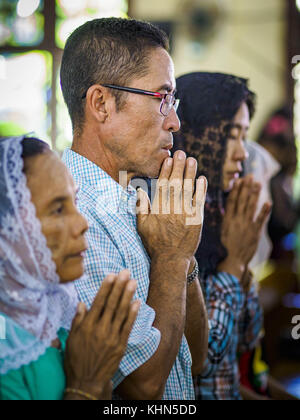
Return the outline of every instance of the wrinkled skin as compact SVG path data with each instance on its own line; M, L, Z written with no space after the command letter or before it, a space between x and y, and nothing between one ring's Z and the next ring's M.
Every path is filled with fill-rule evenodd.
M106 278L97 295L90 311L88 311L83 303L79 304L68 339L65 357L65 370L67 381L67 387L78 390L91 395L96 399L110 399L112 392L111 379L115 373L126 350L129 335L139 310L140 305L139 301L132 302L136 287L136 282L131 280L129 271L125 271L117 275L111 275ZM59 275L61 283L72 282L84 274L83 253L87 246L84 235L88 228L86 220L78 211L75 204L76 190L73 180L66 167L55 154L49 151L43 154L27 159L25 163L28 188L31 190L32 201L36 208L36 213L41 223L42 231L45 236ZM82 395L66 393L65 399L85 399ZM61 342L57 339L52 342L53 347L59 348Z
M76 196L76 188L73 180L66 167L54 153L49 152L27 160L27 185L31 192L32 200L35 206L37 216L41 223L43 233L46 238L48 247L52 253L52 258L56 265L58 274L62 283L76 280L83 275L84 270L83 263L83 252L87 249L87 244L84 235L88 228L86 220L78 211L75 204Z

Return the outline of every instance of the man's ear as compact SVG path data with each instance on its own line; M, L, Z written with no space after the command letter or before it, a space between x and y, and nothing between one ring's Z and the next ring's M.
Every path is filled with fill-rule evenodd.
M100 123L104 123L107 119L109 115L112 110L112 107L114 102L114 98L109 94L108 89L100 85L93 85L88 89L86 97L86 110L90 115L93 118Z

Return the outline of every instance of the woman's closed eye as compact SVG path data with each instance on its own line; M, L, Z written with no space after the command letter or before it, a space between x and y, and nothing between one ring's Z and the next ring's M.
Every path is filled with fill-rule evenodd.
M75 208L77 211L77 203L78 199L76 195L75 197L63 198L65 199L57 200L56 202L52 207L50 213L51 215L56 216L65 215L73 213Z
M229 133L229 138L227 139L236 141L240 140L240 135L241 137L242 133L235 132L234 131ZM247 134L245 133L242 134L244 134L241 140L244 142L247 140Z
M51 214L54 215L60 215L64 212L65 208L65 207L64 203L62 203L58 205L52 210Z
M229 132L229 139L232 140L238 140L238 139L240 135L240 130L239 130L236 128L231 128L231 130Z
M68 208L70 200L71 199L67 196L60 196L62 197L58 197L54 200L52 202L49 207L49 214L51 215L58 216L66 212Z

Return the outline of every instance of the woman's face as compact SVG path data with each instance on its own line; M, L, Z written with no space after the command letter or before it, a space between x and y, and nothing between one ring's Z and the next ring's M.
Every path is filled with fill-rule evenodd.
M227 143L227 151L225 163L223 167L223 191L230 191L233 187L235 180L239 178L241 174L242 170L242 165L243 161L247 158L247 154L244 143L246 139L249 128L250 122L250 116L248 107L246 103L243 103L239 109L233 120L232 127L230 131L229 136Z
M33 202L36 208L36 212L42 227L42 231L46 238L48 246L52 253L52 258L56 265L58 274L60 278L61 283L65 283L76 280L82 276L84 271L83 258L83 254L87 247L87 243L84 237L84 234L88 228L87 222L84 218L78 211L75 204L76 192L76 188L73 180L66 167L53 152L49 152L27 159L26 168L27 184L31 192Z

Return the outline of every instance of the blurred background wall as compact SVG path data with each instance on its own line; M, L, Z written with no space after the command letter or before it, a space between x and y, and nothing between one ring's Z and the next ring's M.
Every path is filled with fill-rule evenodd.
M275 106L281 106L286 99L285 71L286 63L287 17L287 2L280 0L251 0L228 0L220 1L208 0L188 1L180 0L132 0L132 13L139 18L156 21L173 22L173 55L177 75L192 71L216 71L233 73L250 79L251 88L259 94L258 110L249 135L255 138L265 119Z
M292 68L290 53L291 37L289 33L292 22L291 13L300 15L300 0L227 0L41 0L0 0L0 133L7 134L32 131L36 131L38 135L52 143L53 147L60 150L70 144L72 134L68 115L61 96L58 76L62 50L67 37L75 28L88 19L104 16L129 16L157 23L170 34L172 42L172 54L178 75L191 71L207 70L233 73L250 79L251 88L258 93L258 111L251 127L250 137L255 139L266 117L275 109L285 103L292 103L295 84L291 76Z

